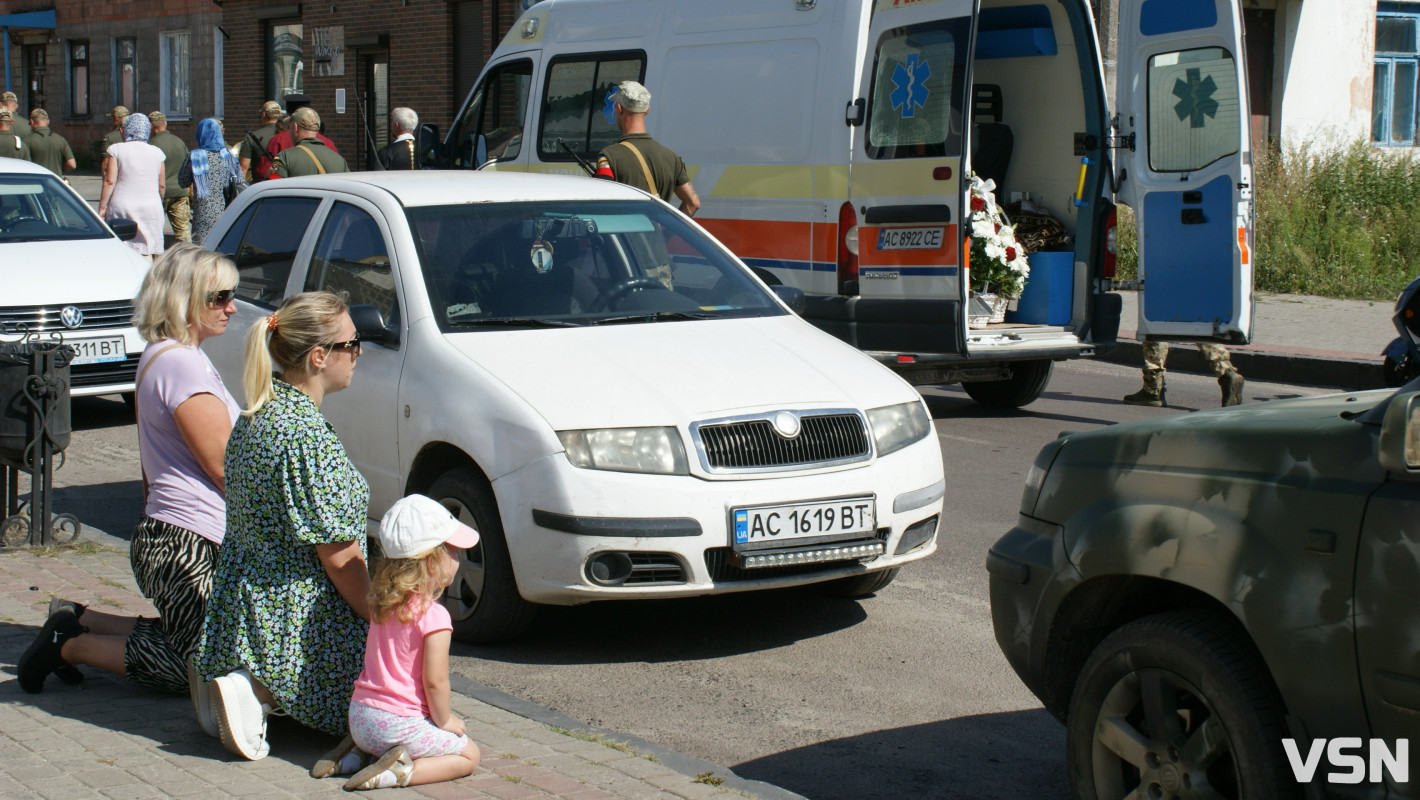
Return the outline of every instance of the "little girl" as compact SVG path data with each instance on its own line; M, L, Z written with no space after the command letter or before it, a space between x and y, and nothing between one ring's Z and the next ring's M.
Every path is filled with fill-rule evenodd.
M451 714L448 660L452 628L450 614L438 599L457 571L456 549L473 547L479 540L478 532L458 521L438 502L419 494L398 500L382 518L379 538L384 556L372 571L370 600L371 618L363 670L356 682L349 712L350 736L311 771L325 775L349 773L361 764L361 752L381 755L350 778L343 787L348 791L400 787L453 780L473 774L480 759L480 749L465 736L465 723Z

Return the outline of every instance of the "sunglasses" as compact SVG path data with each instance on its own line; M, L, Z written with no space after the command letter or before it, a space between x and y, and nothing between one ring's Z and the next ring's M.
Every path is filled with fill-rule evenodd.
M236 289L227 289L218 291L210 292L206 295L206 304L214 306L224 306L231 302L235 294Z
M347 341L335 343L327 346L327 349L333 351L343 349L349 349L353 351L354 355L358 356L361 352L361 341L358 335L354 338Z

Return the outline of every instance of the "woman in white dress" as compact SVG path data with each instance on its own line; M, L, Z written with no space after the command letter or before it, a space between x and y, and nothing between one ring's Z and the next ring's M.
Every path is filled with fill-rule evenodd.
M103 219L126 218L138 223L138 236L127 243L141 254L151 257L162 253L164 248L163 230L165 217L162 201L165 182L165 156L160 149L148 143L152 125L144 114L131 114L124 122L124 141L110 146L108 150L109 158L105 160L103 182L98 211Z

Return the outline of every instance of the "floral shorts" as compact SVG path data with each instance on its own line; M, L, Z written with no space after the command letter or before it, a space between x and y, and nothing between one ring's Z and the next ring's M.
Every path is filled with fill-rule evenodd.
M357 746L367 753L381 755L396 745L404 745L410 756L416 759L435 756L458 754L470 744L466 736L454 734L437 727L429 719L422 717L403 717L384 710L371 707L357 701L352 701L349 710L350 735Z

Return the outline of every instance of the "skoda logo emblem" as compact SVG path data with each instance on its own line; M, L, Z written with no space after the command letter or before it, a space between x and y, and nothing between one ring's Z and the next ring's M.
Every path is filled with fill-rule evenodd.
M63 325L69 329L77 329L82 325L84 318L83 312L76 306L70 305L63 308L60 315L60 319Z
M777 433L784 438L789 439L795 438L799 435L801 428L798 416L788 411L782 411L776 413L772 418L773 425Z

